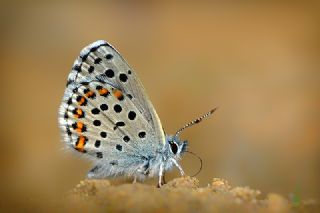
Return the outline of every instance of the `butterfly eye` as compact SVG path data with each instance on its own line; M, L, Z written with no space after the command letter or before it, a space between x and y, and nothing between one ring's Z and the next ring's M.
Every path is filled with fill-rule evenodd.
M172 141L169 142L171 150L173 153L174 154L176 154L178 150L178 146L176 145L177 144Z

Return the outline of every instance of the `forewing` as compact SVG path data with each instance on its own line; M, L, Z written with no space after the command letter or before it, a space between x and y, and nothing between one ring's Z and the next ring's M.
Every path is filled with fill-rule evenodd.
M89 78L98 80L114 86L114 87L119 89L127 98L131 99L132 103L136 106L142 115L151 126L155 134L155 141L164 145L165 141L165 138L162 126L159 118L152 104L145 91L145 90L136 73L128 64L124 59L117 51L117 50L105 41L100 40L93 43L84 48L75 62L72 70L68 78L68 83L80 83L87 80Z

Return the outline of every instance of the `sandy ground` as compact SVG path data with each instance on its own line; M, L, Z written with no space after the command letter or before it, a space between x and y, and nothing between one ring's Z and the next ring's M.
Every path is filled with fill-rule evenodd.
M120 184L122 185L113 184L108 180L85 180L80 182L67 196L68 205L65 207L67 211L76 212L319 212L319 205L314 200L302 201L291 201L278 194L270 193L263 198L259 190L250 189L249 187L232 187L225 179L214 178L211 183L204 187L199 187L199 182L196 178L190 177L177 178L169 182L160 188L154 186L141 183L129 184Z

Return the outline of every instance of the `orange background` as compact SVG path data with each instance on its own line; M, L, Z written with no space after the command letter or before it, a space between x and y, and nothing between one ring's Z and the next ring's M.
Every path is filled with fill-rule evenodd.
M64 152L57 121L58 108L65 88L66 80L74 60L84 46L98 39L105 39L118 49L140 77L161 119L166 132L173 133L187 122L218 105L220 109L209 119L183 133L181 138L190 140L190 150L202 157L204 164L202 172L197 176L204 186L214 177L226 178L233 185L245 185L259 189L264 193L276 192L288 197L294 193L304 199L320 197L319 186L320 87L319 56L320 32L319 5L311 3L207 3L201 2L177 3L138 3L97 2L83 3L27 3L10 1L12 3L1 3L0 21L1 27L1 139L1 203L16 209L43 207L56 200L82 180L91 166L89 162L70 153ZM191 175L197 170L199 163L194 157L186 155L182 163L187 173ZM178 171L167 174L167 180L178 176Z

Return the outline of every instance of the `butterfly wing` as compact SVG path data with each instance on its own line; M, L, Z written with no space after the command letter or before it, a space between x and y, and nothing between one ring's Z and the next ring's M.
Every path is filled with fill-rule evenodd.
M102 177L120 175L132 175L139 169L149 155L155 154L157 150L162 149L164 142L164 135L160 121L151 103L147 97L141 84L135 73L127 64L117 51L104 41L99 41L90 45L82 50L80 56L75 62L71 73L69 74L67 86L60 109L59 123L64 135L64 140L69 146L74 148L78 151L95 160L97 165L89 174L92 177Z
M89 45L82 50L79 57L75 62L72 70L68 78L68 83L72 82L76 82L80 83L88 78L95 78L115 86L127 96L139 110L143 116L153 128L156 134L157 141L163 144L165 143L165 137L160 120L152 104L146 93L144 88L137 75L134 71L128 64L123 57L119 54L117 50L105 41L99 40Z

